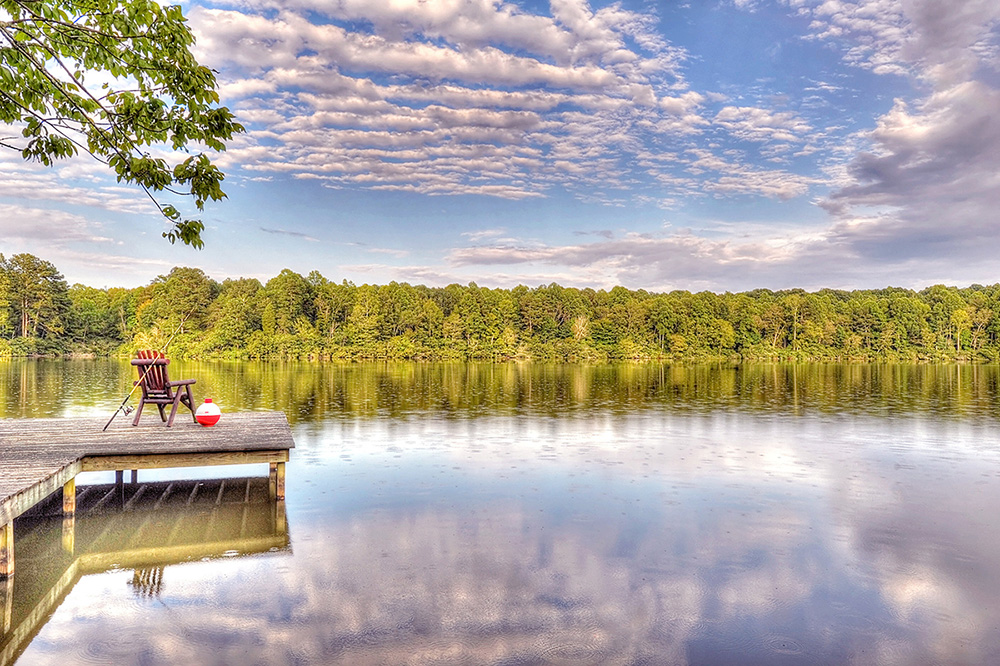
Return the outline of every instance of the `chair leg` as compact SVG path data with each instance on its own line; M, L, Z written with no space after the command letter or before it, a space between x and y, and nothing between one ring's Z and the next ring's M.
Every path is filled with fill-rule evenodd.
M167 421L167 427L171 427L172 425L181 400L182 393L179 391L175 391L169 418Z
M195 409L193 401L193 396L190 385L185 387L187 395L187 407L191 410L193 422L197 423L197 418L195 413Z
M132 424L133 426L137 426L145 404L145 402L141 400L137 409L135 417Z
M166 422L167 420L165 413L164 405L160 404L157 404L158 409L161 417L161 421L162 421Z

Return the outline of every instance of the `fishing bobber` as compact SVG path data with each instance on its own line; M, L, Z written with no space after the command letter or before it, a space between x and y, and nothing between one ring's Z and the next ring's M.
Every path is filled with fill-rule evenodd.
M221 416L221 412L218 406L209 398L201 405L196 409L195 416L197 422L203 426L213 426L218 422Z

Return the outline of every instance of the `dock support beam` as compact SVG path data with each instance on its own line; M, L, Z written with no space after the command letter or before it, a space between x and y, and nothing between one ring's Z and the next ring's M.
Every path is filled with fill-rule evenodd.
M0 579L11 577L14 572L14 525L12 520L0 528Z
M285 462L277 462L275 463L270 463L269 484L270 494L272 499L280 500L284 500L285 496Z

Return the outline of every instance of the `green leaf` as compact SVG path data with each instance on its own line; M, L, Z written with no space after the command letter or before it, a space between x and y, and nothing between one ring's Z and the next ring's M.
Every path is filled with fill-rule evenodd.
M215 73L198 63L190 49L195 39L179 6L162 7L153 0L48 0L28 3L24 0L0 0L0 83L6 96L0 101L0 122L20 126L24 143L16 147L24 159L50 165L83 149L107 165L120 182L128 182L155 194L178 191L187 195L199 210L208 201L226 198L220 186L225 176L203 153L171 169L162 158L152 158L147 152L149 145L186 153L195 145L222 152L227 141L244 130L228 108L218 106ZM164 237L200 248L202 225L197 221L182 221L177 205L157 202L159 210L176 226ZM93 87L85 85L87 77L102 81ZM13 28L10 20L20 21Z

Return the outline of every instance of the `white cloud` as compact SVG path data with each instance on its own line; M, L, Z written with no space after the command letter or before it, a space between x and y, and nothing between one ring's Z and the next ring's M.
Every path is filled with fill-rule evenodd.
M949 85L969 79L981 63L996 58L994 30L1000 17L1000 5L992 0L958 0L946 3L935 0L913 0L909 2L894 0L835 0L788 3L813 20L810 26L813 39L830 40L845 45L846 62L883 74L914 75L940 85Z
M42 241L58 246L74 242L99 243L107 243L113 240L102 234L99 227L81 215L58 210L46 209L0 203L0 235L6 242L29 241Z
M584 200L621 201L622 196L593 196L594 186L623 189L637 186L639 174L651 176L649 198L664 200L682 193L661 191L676 184L686 192L689 186L678 162L644 161L640 173L633 172L636 157L654 140L690 143L711 125L704 103L718 98L688 89L680 73L687 53L670 45L658 32L654 17L612 5L595 9L582 0L553 1L550 16L530 13L514 5L492 1L382 4L347 0L334 5L309 1L280 4L265 2L236 3L236 9L194 8L190 13L204 61L222 70L223 91L233 95L239 118L250 126L250 135L234 142L221 163L260 173L286 173L342 186L436 194L476 194L511 199L545 196L551 188L566 188ZM804 122L789 114L776 113L758 119L757 133L766 132L775 140L802 130ZM306 19L307 11L329 16L334 22L321 24ZM720 195L738 189L731 183L719 181L712 191ZM739 125L735 119L729 131L747 131L752 118ZM748 185L743 191L776 191L760 185ZM370 26L367 32L338 24ZM786 186L778 196L794 192Z
M658 291L703 289L741 291L752 287L821 289L827 287L851 289L890 284L919 289L933 283L970 284L992 265L995 227L988 218L977 224L975 238L944 229L903 223L893 217L876 215L866 218L836 219L826 226L765 225L740 222L719 223L698 234L688 230L655 234L595 234L602 239L593 242L561 244L483 238L474 240L475 246L453 248L446 257L448 265L471 274L506 276L503 267L513 273L560 275L568 284L609 288L615 285L637 286ZM954 256L962 256L963 262L954 262Z
M726 106L717 113L713 120L715 124L725 128L734 136L741 140L763 142L769 141L792 142L800 142L812 129L809 124L792 112L777 112L762 108Z
M506 234L507 230L503 228L498 228L494 229L488 229L472 232L464 232L460 234L471 242L476 242L490 238L496 238Z
M829 3L808 9L821 18L816 25L820 38L831 38L830 26L839 26L845 39L856 39L860 45L847 50L847 59L878 72L905 73L931 87L924 99L913 101L897 99L889 111L877 119L874 129L859 134L862 148L851 157L838 179L839 188L821 202L839 221L834 233L862 257L889 262L938 261L945 257L961 257L964 264L980 266L991 256L995 231L991 222L1000 203L1000 134L993 113L1000 105L1000 90L978 76L981 69L1000 66L995 49L987 47L1000 19L1000 4L973 0L944 4L922 0L898 5L881 2Z

